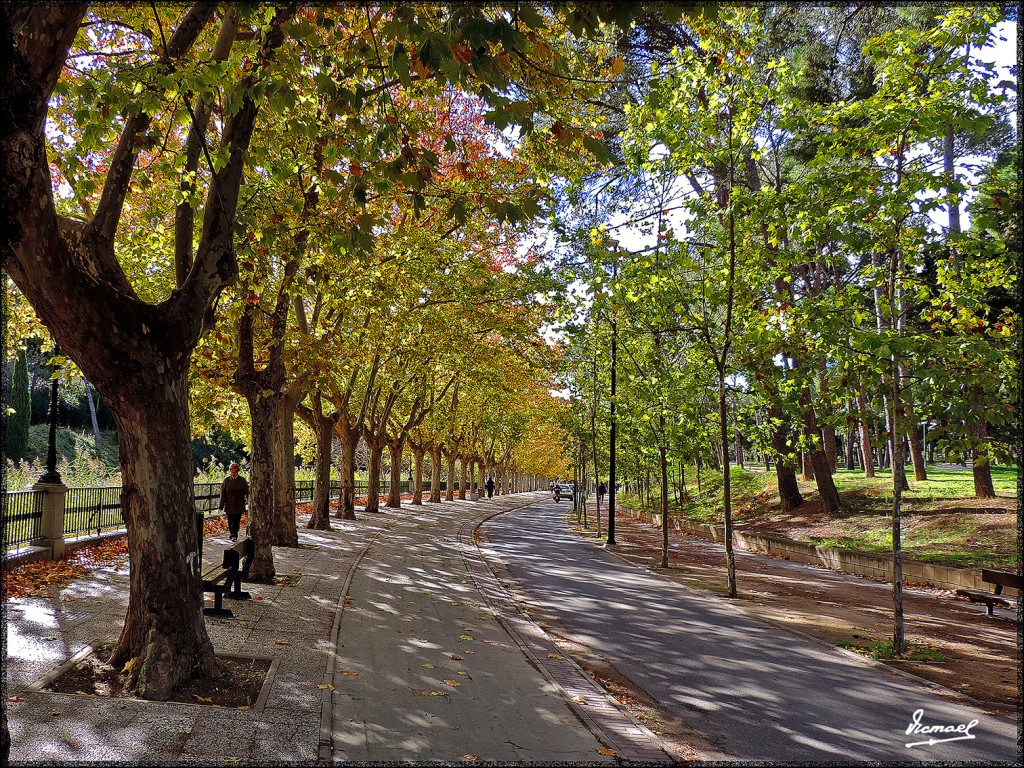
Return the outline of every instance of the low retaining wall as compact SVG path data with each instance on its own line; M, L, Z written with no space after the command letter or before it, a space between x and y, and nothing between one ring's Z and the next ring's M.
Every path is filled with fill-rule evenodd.
M893 572L892 557L863 552L858 550L816 545L777 536L734 530L734 546L745 551L766 553L794 561L823 566L836 571L891 581ZM910 585L920 585L952 590L964 588L991 591L993 587L983 582L980 571L950 567L903 559L903 583ZM724 543L724 525L694 523L670 516L670 525L674 530ZM661 525L661 515L623 509L624 513L657 526ZM1003 594L1009 597L1017 597L1017 590L1004 587Z

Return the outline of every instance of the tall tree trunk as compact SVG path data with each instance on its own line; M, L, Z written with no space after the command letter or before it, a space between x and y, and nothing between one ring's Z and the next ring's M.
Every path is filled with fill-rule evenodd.
M458 497L461 501L466 499L466 488L468 477L467 457L463 456L460 463L461 467L459 493Z
M263 583L273 583L276 574L272 550L274 527L275 500L274 483L276 478L274 468L275 442L275 431L278 424L275 403L273 399L263 397L261 393L251 393L247 398L250 414L252 443L251 447L250 498L247 520L247 535L254 540L255 549L248 576L249 581Z
M445 451L446 467L447 480L445 494L445 501L454 501L455 468L456 456L456 448Z
M784 511L789 512L794 510L802 504L804 500L800 492L795 471L789 461L788 429L781 410L776 406L772 406L767 413L770 423L774 424L771 435L775 466L781 506ZM699 467L698 469L698 490L699 488Z
M668 496L669 492L666 435L666 420L663 412L659 415L661 441L659 446L661 477L662 550L661 567L665 568L669 567L668 553L669 549L668 536L669 527L668 512ZM737 429L737 451L741 454L738 437L740 432Z
M368 449L368 482L367 501L365 509L366 513L379 513L381 469L384 442L381 438L369 437L365 433L363 437Z
M834 474L837 469L837 445L835 428L827 422L821 426L821 434L823 450L826 457L830 473ZM821 406L826 416L832 416L831 406L827 405L829 391L827 377L827 362L823 359L820 364L819 387L819 392L821 396Z
M109 662L119 670L132 661L129 678L145 699L166 700L175 685L191 677L198 670L206 676L216 676L213 648L207 634L202 613L203 596L194 509L189 423L187 404L187 372L157 377L155 364L149 377L137 372L129 385L126 381L124 398L108 398L117 423L123 483L121 500L127 526L130 588L125 623ZM184 585L185 589L174 592L173 599L168 599L168 585Z
M742 468L744 467L744 457L742 441L742 436L737 423L734 427L735 460L737 467Z
M841 510L841 501L832 477L831 469L826 456L823 450L809 450L805 452L809 457L822 505L823 512L828 515ZM805 387L801 396L801 404L804 408L803 414L805 430L805 435L809 443L814 438L819 436L818 426L809 387Z
M289 393L279 398L276 405L275 454L275 509L273 525L273 542L274 546L298 547L298 537L295 513L295 456L294 433L294 410L301 393Z
M859 412L860 434L862 457L865 478L875 477L875 469L871 443L871 436L867 404L863 386L859 385L857 391L857 407Z
M435 443L430 445L431 469L431 487L429 501L438 504L441 500L441 446Z
M906 433L909 439L911 459L915 476L915 480L919 482L927 480L927 475L920 433L918 432L916 416L911 392L907 390L903 394L905 405L904 413L906 428ZM910 371L908 366L903 366L901 375L908 379Z
M996 498L987 448L973 448L972 452L973 460L973 474L975 489L976 498ZM982 418L971 423L971 437L987 442L988 436L986 421Z
M390 477L391 481L390 485L389 494L386 506L397 509L401 508L401 479L400 472L405 439L401 438L386 441L389 449L391 467L390 472Z
M87 379L83 375L82 380L87 397L87 402L94 439L94 445L98 448L102 443L102 439L98 424L96 409L91 388Z
M726 560L728 583L728 597L733 598L737 597L737 583L733 542L733 526L731 502L731 475L730 471L726 392L724 371L720 369L718 373L719 377L719 396L718 403L719 415L720 437L719 447L724 460L722 465L723 477L723 496L724 532Z
M413 478L414 482L413 489L413 498L411 503L414 505L422 505L423 487L422 476L423 478L423 466L424 448L421 446L413 446L413 453L414 464L413 473Z
M330 477L332 445L335 423L333 419L322 415L319 396L315 396L315 410L310 410L308 422L314 434L316 442L316 451L314 463L315 486L311 517L306 528L318 530L330 530Z
M343 416L334 430L339 438L341 451L340 490L337 517L341 519L352 520L356 519L355 506L355 484L356 452L359 440L359 434Z

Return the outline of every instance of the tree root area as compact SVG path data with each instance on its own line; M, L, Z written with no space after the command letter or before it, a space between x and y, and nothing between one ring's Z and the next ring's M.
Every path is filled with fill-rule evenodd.
M271 659L245 659L217 656L216 664L222 678L218 680L200 676L188 680L174 688L169 699L174 702L242 709L251 709L258 698L271 663ZM99 657L95 650L45 687L48 692L144 700L127 689L128 676L103 661L108 654L101 648Z

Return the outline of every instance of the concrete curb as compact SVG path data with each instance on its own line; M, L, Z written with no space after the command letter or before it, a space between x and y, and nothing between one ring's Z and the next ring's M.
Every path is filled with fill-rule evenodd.
M542 629L516 606L511 593L492 571L487 558L500 567L504 563L494 551L485 551L476 541L475 534L485 522L499 515L532 504L531 500L517 507L494 511L462 526L458 536L464 561L477 589L490 605L496 617L525 656L541 674L561 691L567 704L580 720L601 742L606 744L628 763L653 764L675 764L671 749L585 673L577 663L560 651Z

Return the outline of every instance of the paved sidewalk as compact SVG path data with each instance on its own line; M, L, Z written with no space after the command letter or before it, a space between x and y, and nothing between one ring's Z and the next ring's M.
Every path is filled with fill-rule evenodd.
M602 724L588 716L584 706L608 705L606 694L588 686L586 705L573 683L585 683L585 676L551 671L548 664L568 664L562 657L546 658L551 647L523 642L531 627L503 597L472 541L473 523L484 515L544 498L542 493L498 497L478 503L452 502L383 513L393 521L368 549L353 579L340 626L336 672L334 676L333 761L499 762L615 764L615 755L668 763L667 755L637 732L631 742L599 730L605 724L626 733L635 725L623 711L613 710ZM488 590L488 600L482 598L477 586ZM517 627L514 637L506 628Z
M275 563L279 576L299 577L294 586L245 585L254 600L223 602L234 614L233 618L206 617L207 629L217 652L276 658L265 705L248 711L217 707L23 691L26 687L67 661L95 640L116 641L125 616L128 590L128 569L96 568L88 578L77 579L51 599L26 598L7 601L5 676L8 696L17 695L25 701L8 703L12 741L11 764L44 761L55 763L113 761L129 764L186 763L216 765L229 760L244 763L312 762L317 756L323 699L320 685L331 653L330 636L348 570L366 541L380 530L382 521L365 517L356 521L332 520L333 531L298 530L302 549L275 548ZM229 542L221 535L204 541L204 566L213 565Z
M97 641L115 641L122 625L127 602L128 571L101 566L49 598L17 598L6 603L6 678L8 706L12 742L11 765L111 762L129 764L306 764L336 761L479 761L593 764L616 764L617 757L669 762L649 735L566 660L546 658L543 634L506 601L471 538L476 522L490 514L544 498L544 493L498 496L482 502L456 501L390 510L353 521L332 520L333 531L309 531L300 517L300 549L274 548L278 574L291 577L289 586L246 585L254 600L225 602L235 616L205 619L216 652L276 658L265 686L266 699L249 710L40 692L25 690ZM222 536L205 539L204 566L213 565L229 542Z
M813 762L836 761L975 761L1020 764L1016 720L987 713L967 703L938 695L935 690L897 677L867 661L756 620L739 604L659 578L572 534L565 523L565 508L546 501L495 518L482 528L489 544L508 564L532 613L565 627L572 637L608 662L699 733L706 734L721 751L740 760ZM970 733L976 738L907 747L930 736L907 733L916 709L923 709L923 725L955 726L977 720ZM931 733L938 740L958 734Z

